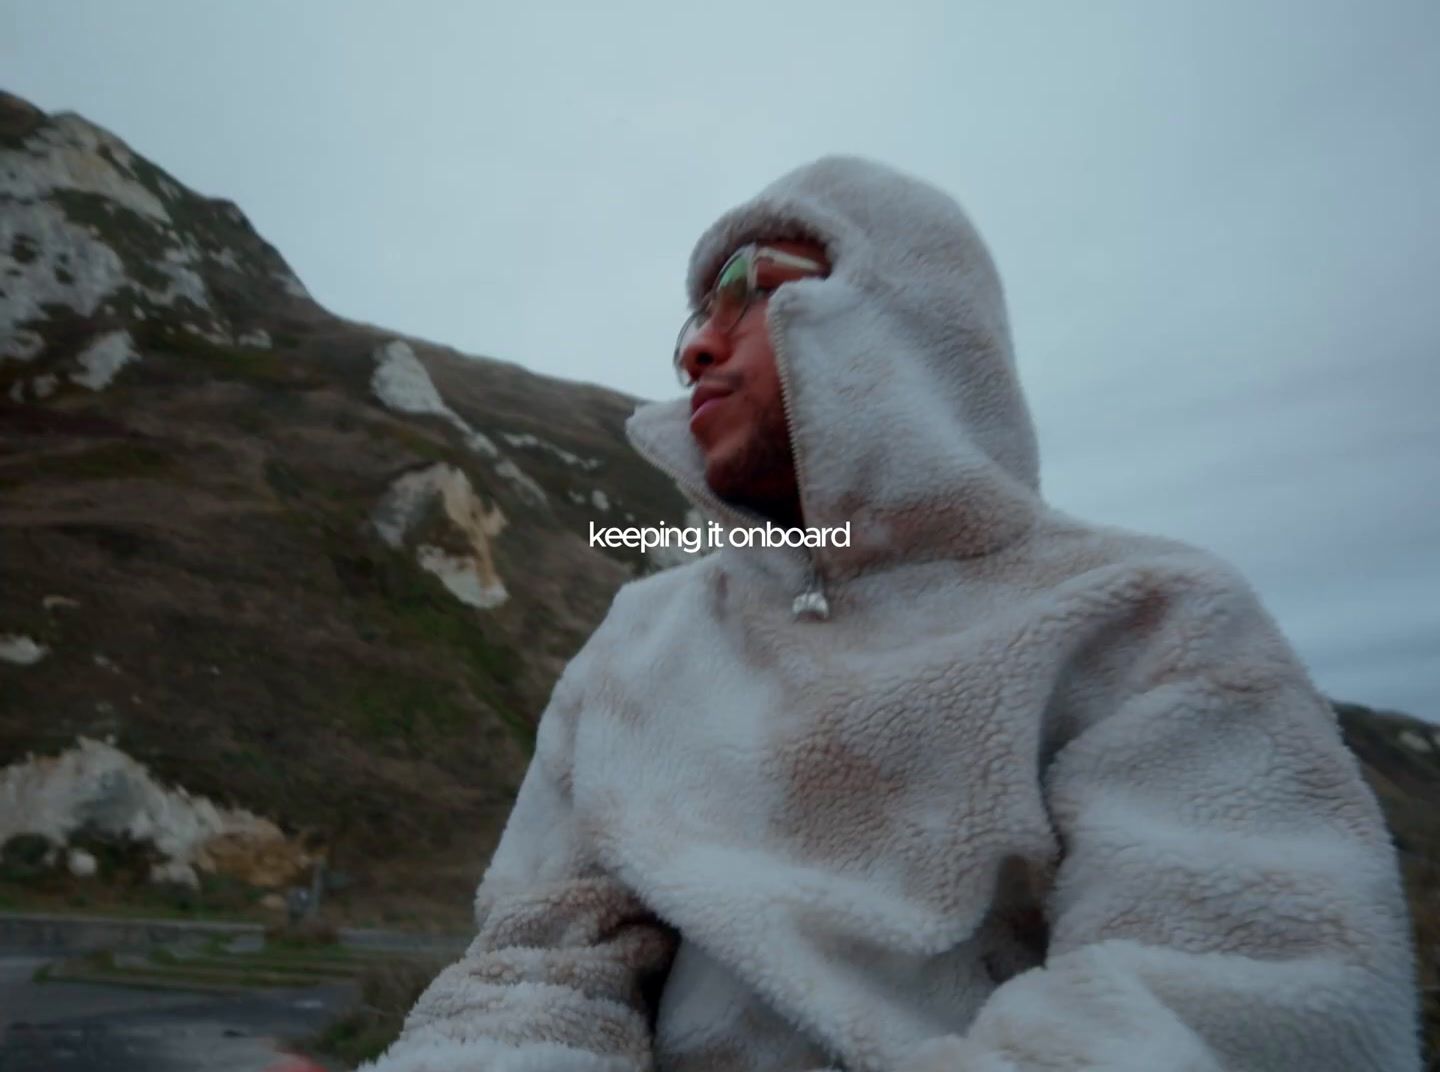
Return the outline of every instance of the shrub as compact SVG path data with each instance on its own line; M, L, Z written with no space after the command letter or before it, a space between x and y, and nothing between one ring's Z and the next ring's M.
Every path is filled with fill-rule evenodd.
M0 877L14 881L23 881L43 874L51 870L58 858L58 846L47 837L40 834L23 833L12 836L0 848Z
M293 948L312 948L334 946L338 945L340 941L339 933L333 925L320 919L303 919L294 925L289 923L272 925L265 930L266 945Z

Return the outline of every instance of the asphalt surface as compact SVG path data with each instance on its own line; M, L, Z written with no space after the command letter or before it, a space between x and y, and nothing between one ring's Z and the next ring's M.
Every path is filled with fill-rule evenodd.
M353 1001L351 988L341 985L217 995L175 991L157 991L84 983L35 983L33 973L50 958L32 953L0 954L0 1072L275 1072L292 1067L283 1048L287 1040L307 1036L319 1030Z

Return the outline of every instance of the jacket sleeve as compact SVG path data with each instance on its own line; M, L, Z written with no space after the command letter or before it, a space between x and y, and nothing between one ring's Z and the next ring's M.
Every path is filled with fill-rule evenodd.
M1031 1072L1090 1069L1112 1072L1418 1072L1420 1064L1412 945L1396 858L1376 802L1339 735L1336 718L1242 580L1228 591L1211 594L1149 646L1145 688L1077 730L1048 767L1044 788L1064 853L1046 908L1052 934L1045 964L1007 980L989 997L964 1037L950 1036L921 1045L906 1061L904 1072Z
M569 743L574 715L554 699L541 720L536 750L502 837L476 895L478 933L462 958L439 974L409 1013L399 1038L368 1072L641 1072L652 1068L651 1002L674 954L674 934L598 865L571 807Z

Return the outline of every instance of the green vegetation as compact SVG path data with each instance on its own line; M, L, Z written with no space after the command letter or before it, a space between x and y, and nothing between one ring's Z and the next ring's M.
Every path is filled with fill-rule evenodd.
M91 879L85 888L76 883L63 890L0 881L0 909L51 915L98 916L128 919L157 919L252 923L261 922L272 915L257 907L264 890L253 890L247 893L244 905L228 904L207 894L206 876L202 875L200 893L172 885L151 885L106 889Z
M45 873L49 868L49 862L56 848L49 838L39 834L18 834L7 840L0 848L0 879L12 881L27 881Z
M310 957L318 950L324 950L334 954L348 956L349 952L340 945L339 932L330 924L317 916L295 922L268 927L265 932L266 947L279 955L294 953Z
M210 363L209 373L217 378L294 386L303 381L313 383L317 382L301 373L294 364L272 350L232 347L215 344L195 334L182 332L179 337L186 340L172 342L171 347Z
M396 974L407 976L418 969L400 954L352 950L335 944L302 948L266 943L258 950L234 951L235 938L220 936L196 943L183 940L138 953L100 951L48 964L36 980L49 983L104 981L113 984L162 989L226 990L302 987Z
M381 631L395 650L427 652L434 659L459 669L470 692L498 715L520 743L533 747L533 728L516 710L512 692L518 676L518 658L508 646L490 638L473 610L456 600L435 577L420 569L404 552L376 546L350 547L343 553L339 566L352 586L365 582L356 594L363 619ZM349 724L372 740L400 740L425 752L445 748L456 732L473 723L478 712L473 702L443 678L408 675L400 671L375 669L355 676L338 704Z
M397 422L389 423L370 421L365 427L378 438L385 438L399 443L408 451L419 458L432 461L445 462L463 468L461 452L443 440L434 438L423 431Z
M474 610L455 599L437 578L420 568L406 551L386 547L359 534L355 525L331 524L325 530L326 549L337 577L353 599L357 618L376 630L396 650L433 652L433 658L460 670L471 691L499 716L522 746L533 747L533 727L517 710L514 692L519 676L519 658L510 647L493 638ZM415 682L387 675L388 680L360 679L350 700L365 716L373 733L412 738L419 728L412 714L398 714L406 706L420 713L422 721L444 733L470 721L471 716L457 713L458 697L433 681L423 689ZM383 710L398 712L385 717Z
M1410 905L1421 995L1422 1026L1429 1052L1440 1057L1440 891L1440 861L1433 857L1416 859L1402 856L1402 867L1407 896Z
M286 463L275 458L267 458L264 464L263 471L267 485L282 499L297 499L314 487L298 470Z
M132 441L112 441L76 452L60 454L44 454L33 457L23 469L12 469L8 476L19 483L44 477L68 480L95 480L155 477L172 473L176 464L172 456L154 445Z
M258 904L267 891L226 875L198 871L198 888L182 884L150 882L150 868L162 858L150 842L87 828L70 833L65 848L40 835L15 835L0 848L0 902L17 911L195 919L257 919L263 914ZM96 875L81 879L71 874L66 865L66 847L85 851L97 861Z
M1361 761L1362 768L1385 813L1387 825L1397 850L1411 915L1421 993L1422 1023L1429 1053L1440 1056L1440 753L1410 747L1404 736L1426 738L1433 730L1423 721L1393 712L1374 711L1356 704L1334 704L1348 745Z
M358 738L375 742L401 741L415 749L428 739L442 748L445 740L473 721L477 712L466 704L443 681L422 677L413 677L399 673L370 670L357 674L339 701L338 706Z
M503 687L514 685L518 670L517 657L510 649L486 638L484 629L473 610L455 599L437 578L420 568L400 550L378 549L383 560L382 587L390 605L390 609L408 640L447 649L460 658L466 667L481 672L489 680Z
M311 366L298 363L276 350L241 346L213 341L195 332L185 330L177 321L153 319L134 326L137 342L142 348L159 350L201 363L199 369L206 378L304 389L322 384Z
M359 975L361 1003L357 1009L337 1019L310 1044L314 1050L338 1058L352 1066L379 1056L399 1035L405 1016L445 963L436 961L391 959L369 963Z

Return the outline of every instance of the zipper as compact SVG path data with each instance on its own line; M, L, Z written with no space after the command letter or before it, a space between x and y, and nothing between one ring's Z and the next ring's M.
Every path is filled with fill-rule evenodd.
M745 527L761 527L774 521L754 512L732 505L716 496L707 486L698 485L673 467L668 460L657 457L648 445L639 451L654 465L672 478L692 499L703 503L715 513ZM802 562L805 568L804 588L792 599L791 612L795 620L828 620L830 610L818 557L805 548L782 547L778 549ZM788 363L772 334L771 341L775 355L783 410L796 471L797 493L800 497L802 520L805 515L803 458L798 442L791 408Z
M657 456L648 447L641 452L651 463L671 477L682 490L694 500L702 503L714 513L740 527L761 527L774 521L750 511L735 507L717 497L706 487L699 486ZM805 580L803 590L793 598L791 607L792 617L797 620L823 620L829 617L829 605L823 587L823 581L813 557L802 548L775 548L804 562Z
M809 520L804 501L805 478L804 459L792 414L789 360L778 338L779 333L769 331L770 308L766 304L766 326L774 354L780 388L781 399L796 476L797 494L800 499L802 520ZM829 605L824 589L824 580L818 556L803 548L795 549L805 561L807 569L805 587L792 601L792 617L798 620L824 620L829 618Z

